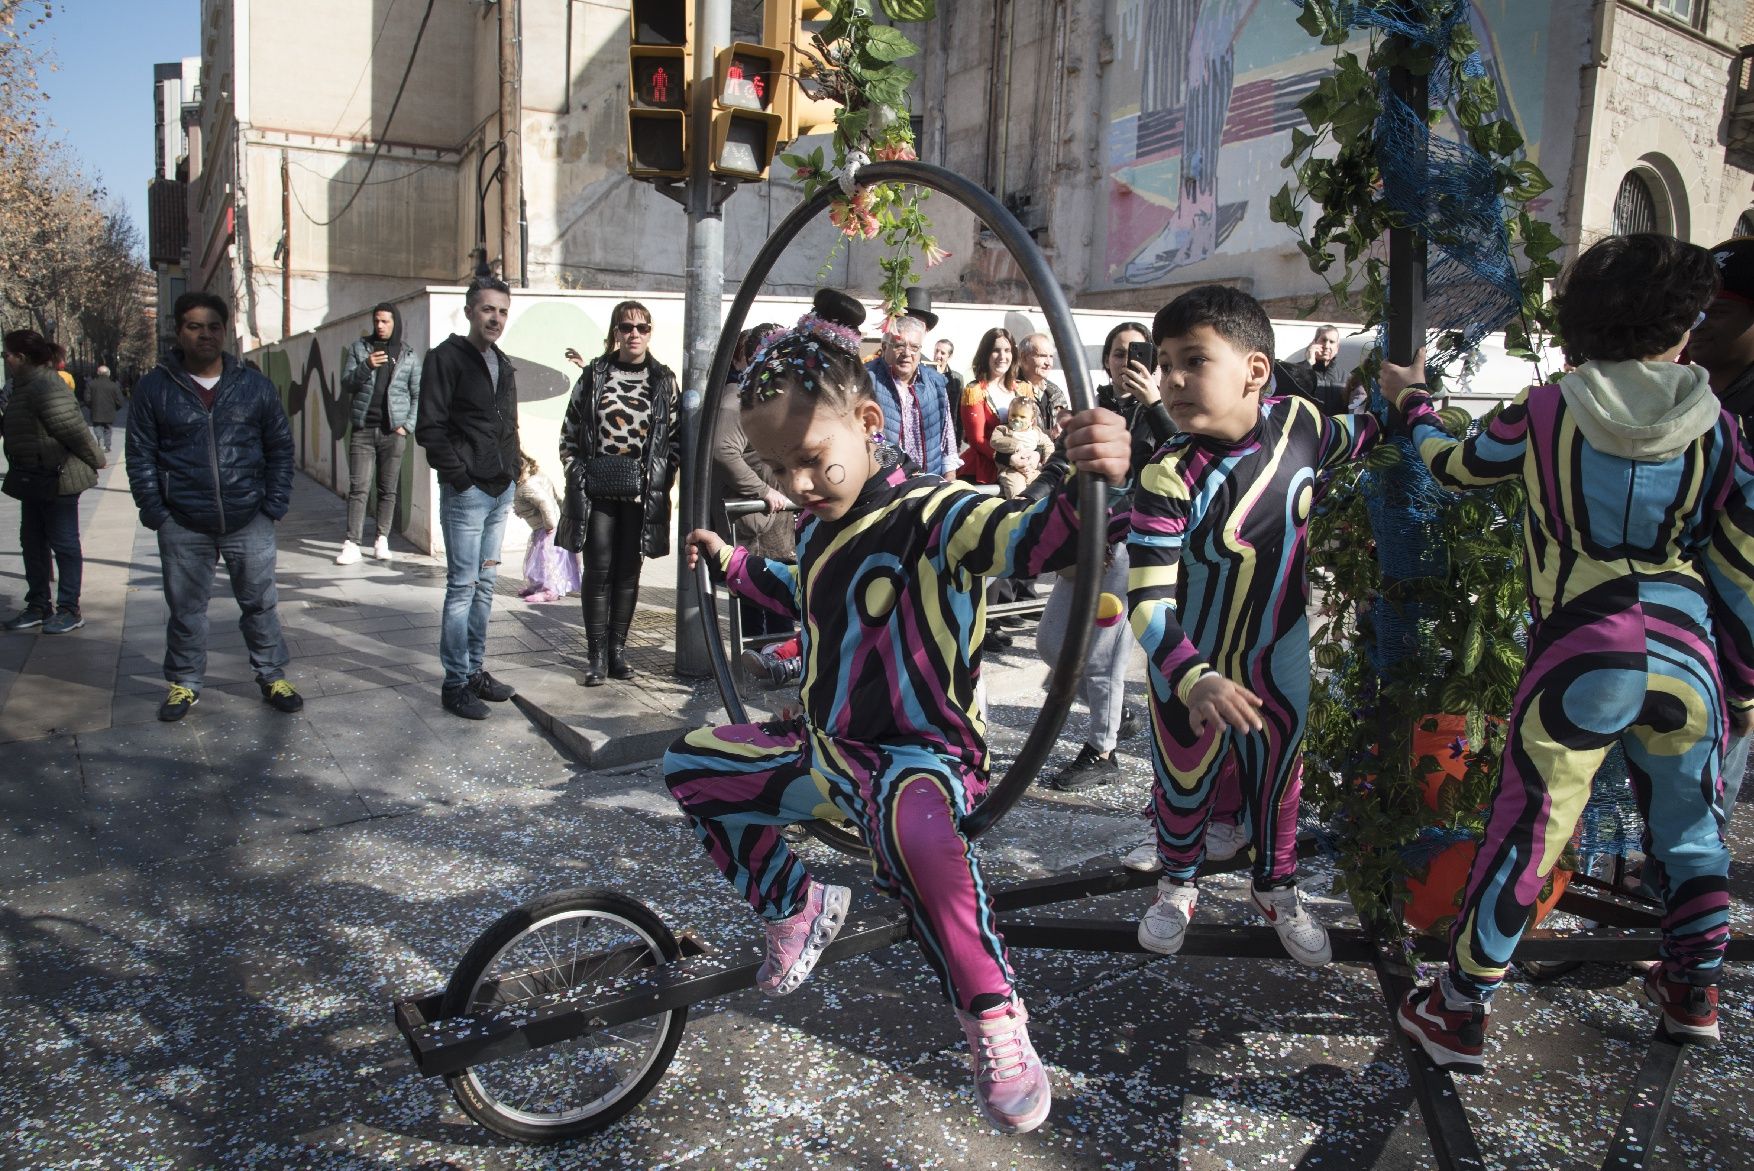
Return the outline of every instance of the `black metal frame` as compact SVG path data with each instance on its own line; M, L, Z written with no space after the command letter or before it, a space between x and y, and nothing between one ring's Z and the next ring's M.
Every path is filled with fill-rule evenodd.
M718 956L685 932L680 959L501 1010L444 1018L441 991L396 1001L395 1018L422 1076L442 1075L750 988L761 961L753 947ZM991 825L1019 799L1057 739L1081 673L1096 607L1104 528L1101 488L1086 476L1079 485L1079 565L1070 626L1043 708L1013 765L963 823L970 838ZM1099 867L1008 886L992 896L1001 931L1012 948L1141 953L1134 921L1041 918L1018 912L1152 886L1155 874L1118 867ZM1602 924L1608 929L1582 932L1527 931L1517 947L1516 959L1612 962L1656 958L1660 940L1655 906L1582 874L1574 876L1558 907ZM910 162L873 164L860 170L861 182L908 182L947 194L976 214L1010 250L1038 297L1062 354L1079 350L1066 299L1041 253L1015 218L985 190L944 168ZM1604 1171L1642 1168L1663 1125L1686 1055L1658 1029L1638 1073L1604 1163ZM1434 1155L1443 1171L1484 1170L1484 1159L1451 1076L1390 1024L1402 1052ZM1415 232L1396 229L1390 241L1390 361L1408 362L1424 333L1424 244ZM760 286L785 247L833 198L827 190L789 214L758 254L727 316L708 386L724 386L734 345ZM1408 958L1369 926L1329 931L1335 961L1372 966L1391 1020L1414 978ZM1272 928L1194 924L1179 954L1225 958L1284 958L1283 948ZM852 917L818 962L825 965L902 942L910 936L906 916L887 909ZM715 594L704 562L699 568L701 612L713 669L732 722L746 721L719 632ZM1075 363L1066 369L1073 408L1080 411L1094 404L1086 370ZM689 507L695 523L711 514L710 477L697 475ZM1418 109L1424 109L1423 80L1396 70L1395 85ZM718 412L706 411L691 459L711 449ZM1731 939L1726 959L1754 960L1754 939ZM1412 950L1423 958L1443 958L1441 942L1425 938ZM1239 870L1248 863L1241 859L1203 873ZM1308 836L1299 841L1300 857L1314 851Z
M511 1009L446 1018L441 1015L442 991L396 1001L396 1026L409 1042L414 1066L422 1076L439 1076L752 988L761 959L758 947L715 954L691 934L680 935L682 958L592 985L542 996ZM1153 886L1155 873L1104 866L1015 884L993 892L993 903L1006 944L1013 948L1143 954L1134 920L1066 919L1026 914L1033 909ZM1610 914L1633 929L1578 931L1529 930L1523 937L1515 958L1611 962L1656 959L1660 943L1655 906L1609 892L1585 889L1563 895L1559 908L1606 922ZM1641 1167L1664 1123L1686 1054L1658 1030L1639 1070L1603 1165L1604 1171ZM1398 1040L1434 1155L1443 1171L1485 1168L1483 1158L1452 1077L1391 1026ZM1335 962L1371 966L1390 1018L1414 979L1407 957L1367 928L1334 928L1329 933ZM1271 927L1192 924L1180 955L1236 959L1285 959L1284 948ZM853 916L819 961L820 967L904 942L911 937L905 915L885 908ZM1725 958L1754 961L1754 938L1734 938ZM1413 950L1420 959L1441 960L1443 941L1421 938ZM1202 870L1203 876L1238 871L1249 864L1245 857ZM1300 858L1317 852L1313 836L1299 839Z

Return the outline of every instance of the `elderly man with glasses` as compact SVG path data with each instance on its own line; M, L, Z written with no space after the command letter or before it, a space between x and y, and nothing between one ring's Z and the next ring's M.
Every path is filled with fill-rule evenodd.
M884 440L898 447L924 471L951 479L959 463L951 407L944 378L932 365L922 363L923 344L930 324L917 315L906 315L891 322L879 355L868 364L878 401L884 412Z

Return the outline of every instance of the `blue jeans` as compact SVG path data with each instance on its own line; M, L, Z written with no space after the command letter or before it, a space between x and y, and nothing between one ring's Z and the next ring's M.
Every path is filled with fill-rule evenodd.
M27 584L25 608L36 611L47 618L57 611L78 614L83 568L79 528L79 494L66 494L47 500L24 500L20 502L20 538ZM59 579L55 598L51 600L51 589L57 574Z
M164 679L199 693L204 681L209 604L216 562L223 561L240 609L239 621L257 682L264 685L283 678L289 655L278 618L275 579L277 549L274 522L260 511L247 525L233 533L218 535L194 531L169 518L157 532L165 597L170 610L164 666Z
M515 483L495 497L475 486L462 491L440 483L440 518L447 556L447 577L438 655L444 672L443 687L448 690L462 687L471 676L483 669L487 636L505 524L515 492Z

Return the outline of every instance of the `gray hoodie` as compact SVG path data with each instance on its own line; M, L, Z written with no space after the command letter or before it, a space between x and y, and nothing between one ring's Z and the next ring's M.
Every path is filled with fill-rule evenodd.
M1560 391L1586 441L1599 452L1642 462L1661 462L1674 457L1715 425L1723 408L1710 387L1708 373L1700 366L1633 360L1585 363L1559 380Z

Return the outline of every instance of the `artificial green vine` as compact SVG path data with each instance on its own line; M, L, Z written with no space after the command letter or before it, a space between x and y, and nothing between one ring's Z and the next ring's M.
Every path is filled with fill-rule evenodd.
M1422 535L1448 556L1439 575L1386 581L1375 548L1364 480L1399 461L1400 451L1386 447L1336 477L1312 524L1311 584L1326 606L1311 637L1318 682L1311 703L1305 749L1309 768L1304 795L1321 817L1345 829L1340 882L1362 918L1398 932L1408 883L1440 846L1482 832L1485 809L1497 785L1507 712L1522 668L1526 606L1522 574L1524 493L1519 483L1433 502ZM1297 233L1299 249L1339 306L1358 311L1368 329L1386 317L1388 266L1384 243L1390 229L1407 226L1385 200L1374 133L1382 107L1379 86L1390 68L1430 76L1437 50L1395 37L1372 35L1366 54L1338 51L1334 69L1300 104L1309 129L1295 129L1283 165L1295 175L1269 202L1269 216ZM1520 317L1507 331L1507 352L1533 360L1554 327L1546 288L1557 275L1560 239L1527 205L1551 187L1537 165L1518 156L1524 141L1511 123L1496 117L1500 96L1489 76L1456 70L1448 106L1431 111L1429 125L1448 124L1492 164L1509 243L1520 252ZM1299 25L1326 45L1341 46L1351 39L1355 10L1350 0L1305 0ZM1388 624L1411 631L1415 647L1383 678L1364 654ZM1415 750L1416 736L1437 733L1439 712L1463 715L1466 731L1433 751ZM1461 66L1479 47L1466 20L1451 21L1448 59ZM1424 18L1434 30L1455 14L1449 2L1422 9L1397 8L1396 19ZM1446 407L1440 414L1444 428L1459 438L1475 425L1464 410ZM1436 787L1434 810L1426 802L1428 782L1444 772L1440 752L1463 767ZM1373 352L1364 371L1373 380L1382 358ZM1426 237L1433 246L1447 243L1441 225ZM1462 339L1450 334L1442 343L1454 349Z
M1396 212L1385 204L1372 129L1382 109L1378 93L1378 76L1399 66L1420 77L1432 74L1436 50L1397 38L1372 35L1364 58L1344 49L1335 56L1333 69L1299 105L1310 129L1293 128L1291 149L1280 164L1295 175L1269 200L1269 218L1292 229L1311 270L1322 277L1338 307L1358 310L1368 327L1384 320L1387 292L1387 260L1380 245L1390 229L1405 226ZM1495 117L1500 98L1496 84L1486 74L1470 77L1457 70L1451 103L1431 111L1428 122L1434 127L1448 120L1455 133L1493 163L1511 245L1521 253L1521 315L1506 330L1507 353L1532 360L1555 329L1546 289L1560 272L1556 254L1564 244L1548 223L1529 212L1528 205L1552 187L1538 165L1520 156L1525 141L1512 122ZM1348 0L1304 0L1298 24L1325 45L1343 46L1353 35L1341 9L1353 7ZM1480 48L1469 23L1461 21L1450 30L1449 61L1458 67ZM1400 8L1402 15L1420 11L1434 28L1449 14L1450 4L1441 2L1422 9ZM1306 227L1305 206L1316 206L1317 216Z
M939 246L922 206L930 193L920 188L894 183L858 185L857 170L868 162L913 160L916 156L906 92L917 75L899 62L919 51L916 45L894 27L876 22L869 7L854 0L825 0L832 19L813 38L812 48L804 53L811 67L797 82L811 96L839 102L829 160L820 146L808 154L786 153L779 156L803 185L806 201L828 186L841 189L830 205L830 220L842 232L818 276L825 275L846 240L882 238L890 253L878 261L883 275L880 290L888 317L894 318L906 311L906 289L920 282L914 264L915 252L929 269L950 256ZM878 0L885 15L892 21L921 22L935 18L935 0Z

